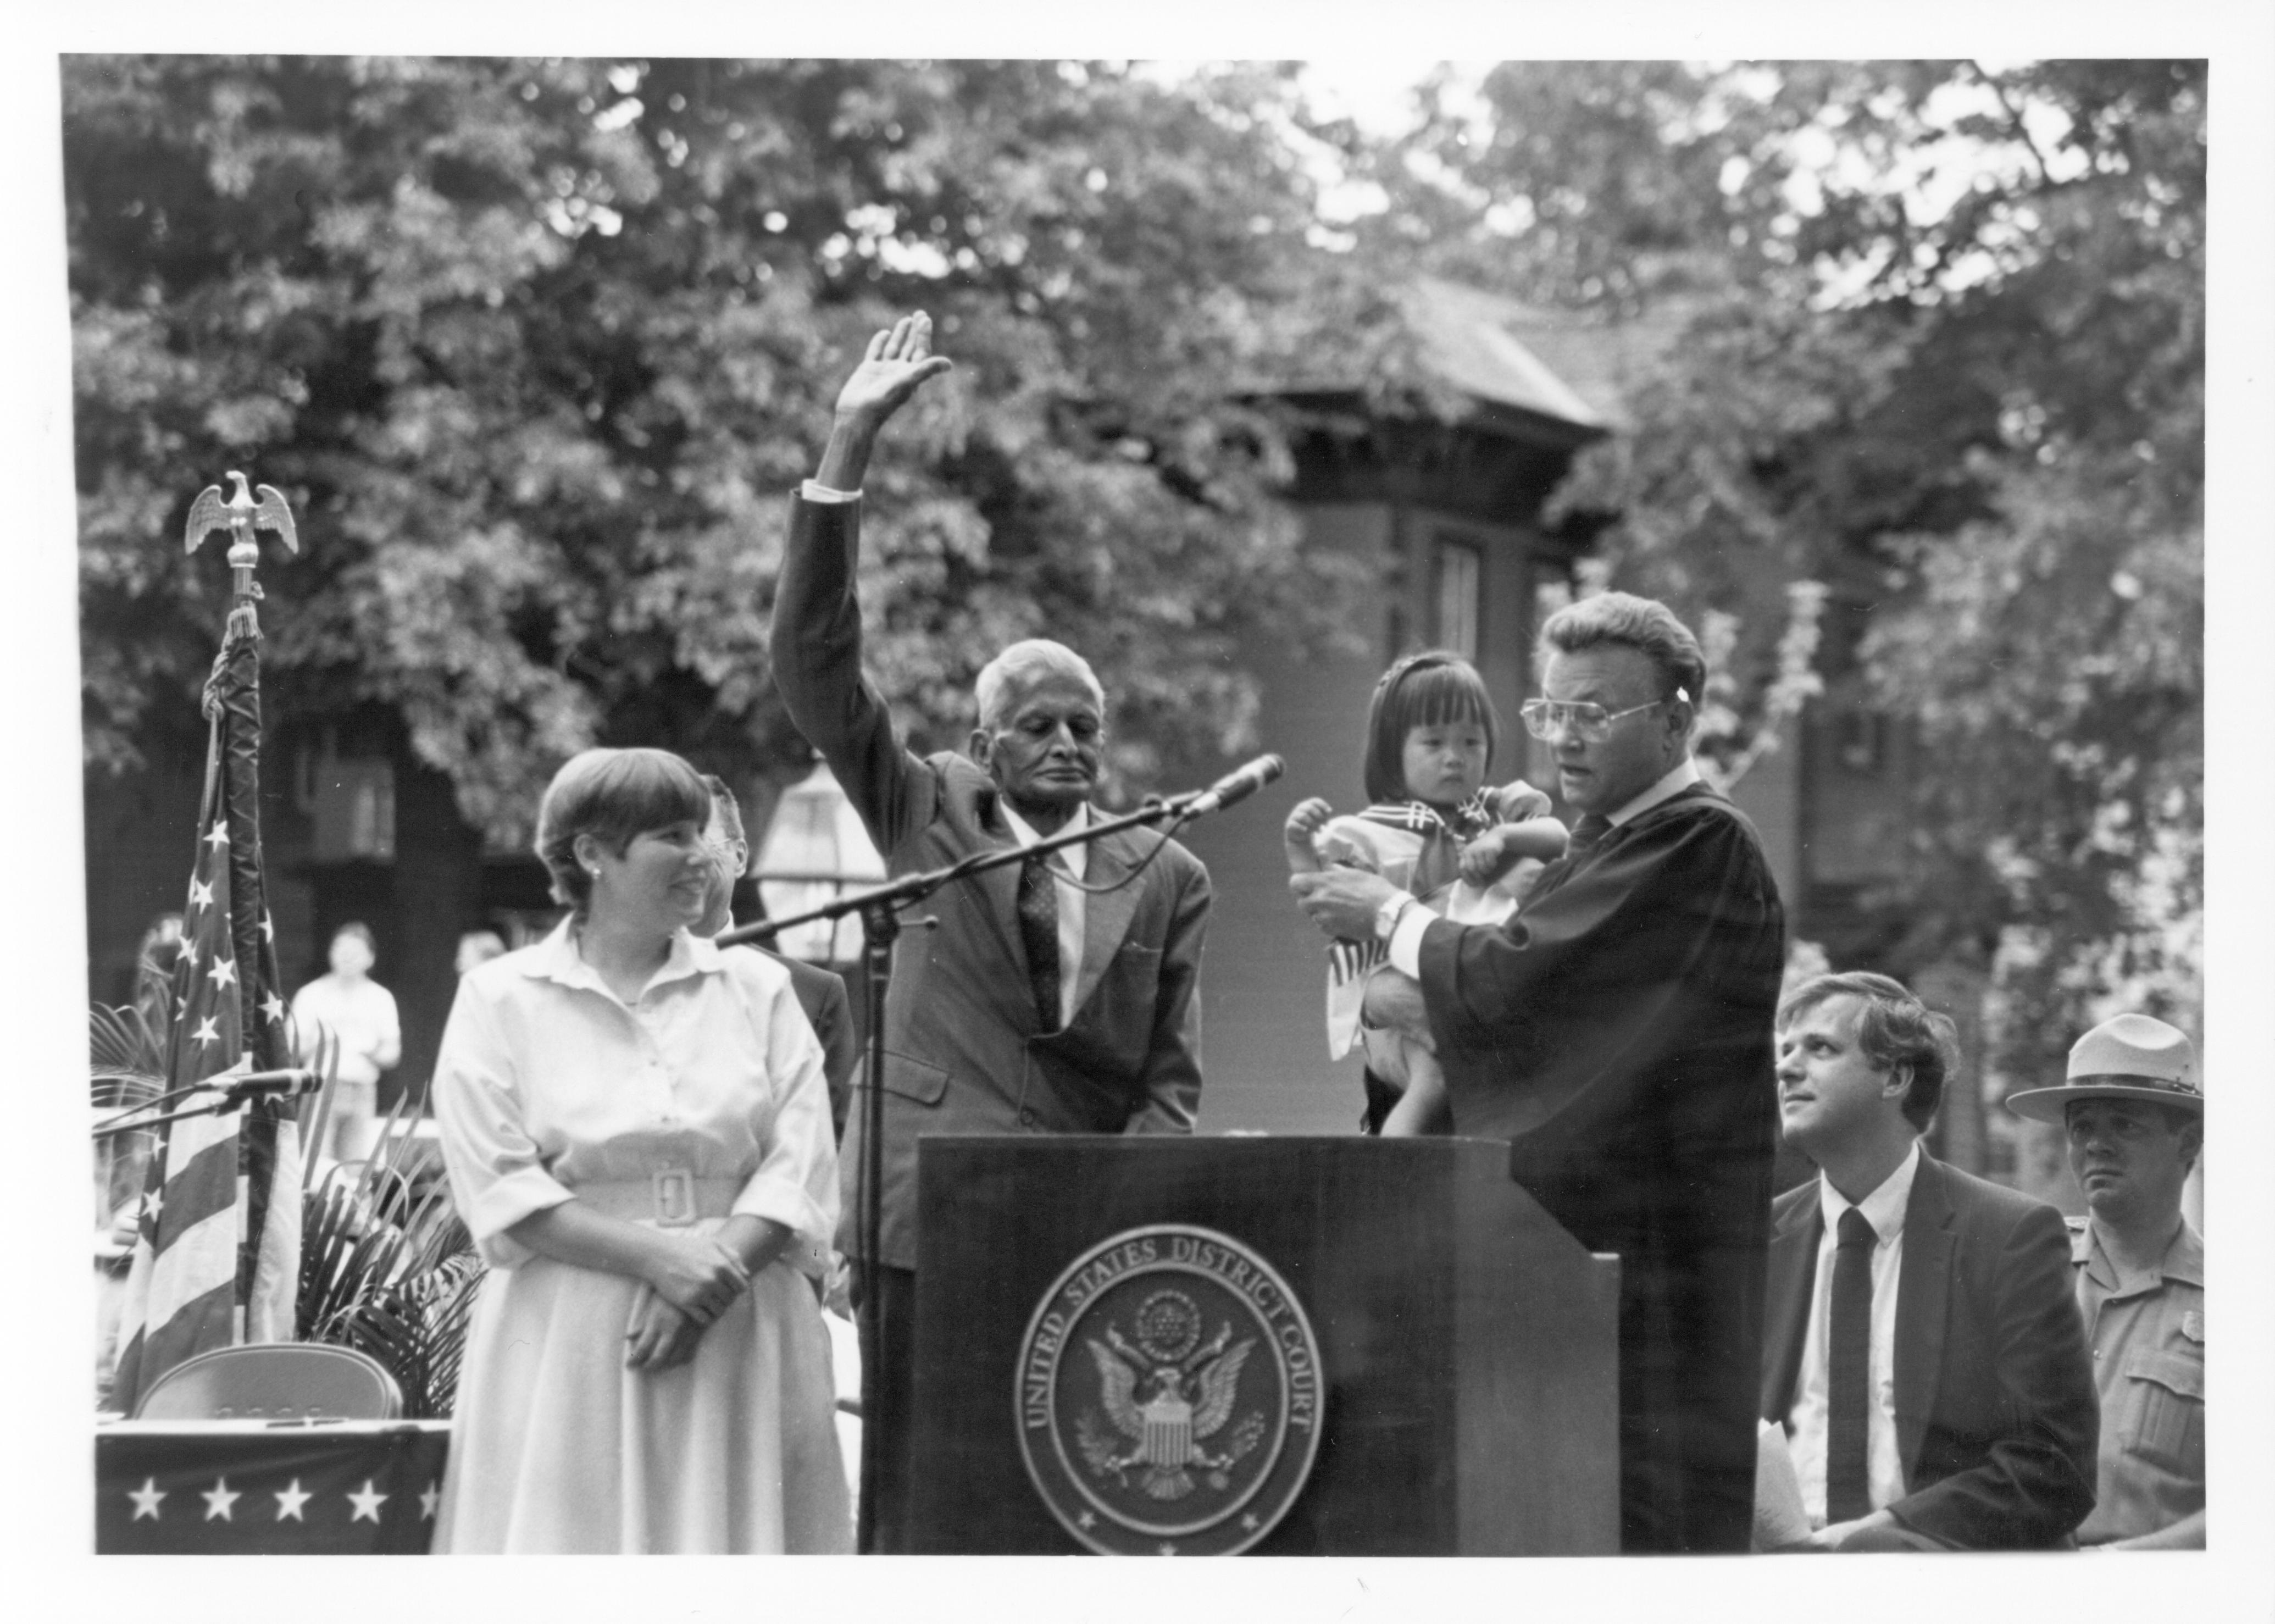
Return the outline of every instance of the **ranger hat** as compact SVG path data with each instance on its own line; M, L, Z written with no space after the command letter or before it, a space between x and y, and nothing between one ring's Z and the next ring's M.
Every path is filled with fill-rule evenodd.
M2024 1117L2059 1125L2065 1121L2065 1107L2072 1101L2089 1099L2128 1099L2203 1111L2203 1095L2194 1077L2196 1059L2191 1041L2176 1028L2151 1017L2128 1013L2091 1028L2070 1050L2065 1084L2026 1091L2008 1096L2007 1107Z

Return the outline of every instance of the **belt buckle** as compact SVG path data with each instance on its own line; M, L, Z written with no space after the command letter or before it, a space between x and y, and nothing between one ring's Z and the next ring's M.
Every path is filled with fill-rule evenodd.
M683 1227L693 1223L697 1217L692 1171L675 1167L657 1170L652 1175L655 1220L664 1227Z

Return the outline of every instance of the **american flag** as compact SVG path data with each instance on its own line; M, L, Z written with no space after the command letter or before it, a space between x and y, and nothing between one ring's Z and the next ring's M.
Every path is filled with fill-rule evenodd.
M166 1371L193 1354L238 1342L290 1339L293 1330L300 1232L299 1151L291 1101L264 1099L219 1113L191 1114L162 1125L148 1167L130 1266L110 1408L125 1410ZM205 698L211 733L196 857L184 913L182 949L174 970L166 1083L170 1109L198 1103L191 1089L226 1074L287 1065L287 1008L281 998L271 926L262 904L258 808L258 632L249 604L234 612Z

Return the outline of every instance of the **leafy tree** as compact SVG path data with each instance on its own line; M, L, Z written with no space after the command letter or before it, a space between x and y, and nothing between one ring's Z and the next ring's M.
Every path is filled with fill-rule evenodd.
M1561 501L1613 517L1602 538L1616 583L1668 596L1697 616L1737 616L1742 693L1771 693L1789 582L1827 583L1825 673L1908 726L1917 740L1911 863L1902 883L1865 901L1880 930L1871 954L1902 971L1956 954L1991 964L1993 1059L2008 1076L2048 1076L2070 1037L2117 1002L2193 1022L2202 897L2202 490L2205 69L2199 62L2046 62L1992 72L1969 64L1503 64L1484 81L1482 117L1442 101L1429 125L1376 170L1391 205L1364 228L1381 244L1434 244L1438 263L1531 298L1596 309L1650 337L1654 355L1627 398L1634 429L1583 457Z
M928 308L958 370L926 398L874 475L865 582L875 673L922 745L961 738L971 675L1004 641L1047 630L1090 653L1115 694L1122 782L1143 783L1172 734L1243 745L1256 699L1236 652L1254 628L1324 638L1336 623L1340 578L1303 555L1292 518L1267 494L1285 459L1274 426L1251 402L1307 319L1312 189L1287 132L1299 121L1287 75L1263 68L1170 79L1090 64L176 58L66 58L63 95L81 520L86 729L91 767L131 766L147 729L187 726L222 606L220 573L170 547L195 485L240 466L294 498L308 551L265 574L272 713L305 721L376 708L398 719L414 758L450 774L462 815L497 841L518 841L550 767L588 742L664 742L731 774L801 760L766 676L765 631L790 488L812 465L835 382L870 330L905 307Z

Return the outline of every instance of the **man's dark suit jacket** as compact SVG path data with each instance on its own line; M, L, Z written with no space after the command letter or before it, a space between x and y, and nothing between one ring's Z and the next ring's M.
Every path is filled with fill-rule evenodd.
M2055 1545L2080 1524L2094 1505L2100 1408L2072 1283L2067 1229L2056 1208L1934 1161L1923 1152L1904 1216L1893 1360L1894 1418L1907 1494L1889 1508L1899 1522L1944 1544L1967 1549L2034 1548ZM1815 1178L1777 1198L1770 1256L1769 1308L1760 1408L1764 1418L1787 1423L1796 1393L1823 1227L1819 1184Z
M1055 1033L1040 1029L1016 911L1017 864L945 887L927 904L939 926L907 932L896 942L887 1003L881 1263L903 1270L916 1266L916 1150L919 1134L1190 1132L1200 1095L1198 974L1211 889L1202 864L1171 841L1131 884L1086 897L1085 944L1072 1023ZM894 735L885 705L862 676L859 610L854 590L858 505L796 501L772 624L772 669L792 721L830 765L895 875L941 868L977 851L1016 845L990 776L960 753L917 758ZM1154 834L1126 831L1090 843L1085 883L1109 888L1138 868L1158 843ZM864 1114L858 1077L840 1162L847 1189L837 1246L857 1257Z
M1745 1551L1750 1540L1763 1284L1775 1136L1772 1024L1783 962L1783 914L1753 827L1718 792L1695 785L1545 870L1517 915L1500 928L1433 922L1422 940L1420 985L1447 1080L1456 1134L1511 1139L1513 1175L1583 1245L1622 1258L1620 1319L1622 1545L1629 1551Z
M844 979L837 972L785 956L755 943L746 944L782 965L790 975L795 997L813 1028L823 1050L827 1084L835 1132L842 1138L844 1130L853 1071L861 1058Z

